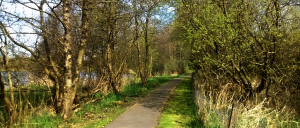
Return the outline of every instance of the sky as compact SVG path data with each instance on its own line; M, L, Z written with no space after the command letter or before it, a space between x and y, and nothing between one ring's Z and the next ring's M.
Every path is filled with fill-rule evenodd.
M3 0L6 2L3 2L0 8L0 15L2 15L5 13L1 12L1 9L10 13L19 15L19 16L28 18L30 17L38 19L39 15L39 12L31 9L20 4L13 3L9 3L6 1L12 1L10 0ZM0 17L6 25L10 25L11 26L7 28L10 33L35 33L34 27L24 22L16 22L17 19L10 18L6 17ZM161 27L163 27L170 24L174 19L174 12L175 8L165 5L161 7L160 6L159 12L155 15L151 17L153 18L158 19L162 22ZM33 34L12 34L12 37L28 46L29 46L33 47L37 40L42 40L37 35ZM35 5L29 2L29 0L20 0L23 2L28 2L28 4L25 4L32 8L38 9ZM16 47L15 51L20 51L28 54L30 53L23 49L22 48ZM45 6L44 4L44 10L49 10L49 9L46 4ZM34 23L38 26L40 25L36 23Z
M31 34L34 33L39 32L40 30L25 22L12 17L4 16L2 16L7 14L2 11L5 11L12 14L17 15L23 18L33 18L37 20L39 20L39 15L40 17L39 11L33 10L38 8L36 5L32 3L28 0L18 0L25 4L26 2L26 6L20 4L16 2L13 3L11 2L15 0L4 0L0 8L0 15L3 23L7 25L7 29L11 34L11 35L14 39L27 46L31 49L33 50L34 49L34 45L41 40L41 37L36 34ZM19 47L15 47L14 49L17 53L19 51L27 54L27 56L31 56L29 55L31 54L24 49ZM47 4L43 5L43 10L50 10ZM30 22L37 26L41 25L37 22ZM38 3L41 0L31 0L33 1ZM17 33L32 33L30 34L15 34ZM49 3L49 6L53 6L56 4ZM46 0L49 1L53 1L51 0ZM47 16L46 14L43 15ZM2 46L1 43L0 46Z
M162 25L165 26L169 25L170 24L174 21L175 9L174 7L171 7L167 5L163 5L165 6L160 7L160 10L159 15L156 15L153 17L158 18L162 21Z
M5 18L1 18L4 20L2 22L7 25L10 25L7 28L10 33L12 33L11 36L16 40L26 45L26 46L33 47L37 40L39 40L37 35L35 34L14 34L17 33L35 33L35 32L32 26L27 23L23 22L19 22L22 20L18 20L15 18L13 18L5 16ZM28 8L20 4L12 3L10 3L6 0L4 1L0 8L0 9L19 16L29 18L29 17L36 18L39 16L39 12ZM18 47L15 47L14 51L19 52L17 51L23 52L29 55L29 52L28 52L22 48ZM25 5L27 5L30 7L37 9L37 8L34 4L30 3ZM0 11L1 13L0 12L1 15L5 15L5 13ZM22 0L22 2L30 2L26 0L27 1ZM9 54L12 55L12 53Z

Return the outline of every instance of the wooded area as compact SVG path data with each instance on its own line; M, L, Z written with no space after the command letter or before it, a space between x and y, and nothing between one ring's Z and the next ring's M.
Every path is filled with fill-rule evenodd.
M269 104L264 107L280 109L286 106L297 115L300 111L299 81L300 71L299 63L300 47L300 2L296 0L174 0L170 1L164 0L1 0L0 4L1 52L1 68L7 75L7 81L3 80L0 72L0 98L5 109L5 124L9 126L18 123L17 117L22 112L28 110L29 101L21 106L16 101L15 93L19 88L19 97L24 94L19 87L14 87L11 72L20 71L29 71L36 77L51 84L43 84L51 93L47 105L55 108L57 115L61 115L68 122L72 117L74 105L86 97L99 92L106 94L110 91L117 95L123 89L123 78L132 76L140 78L143 87L147 86L147 78L164 74L179 74L188 73L189 68L195 70L195 80L204 85L206 96L218 96L225 86L228 91L228 97L233 96L235 102L247 104L266 100ZM34 14L28 15L24 12L20 12L17 7L22 7ZM33 32L23 31L24 26L30 28ZM5 92L7 83L9 92ZM27 35L33 35L29 40Z
M9 93L10 97L6 97L5 84L2 79L0 83L1 87L1 100L7 112L6 125L12 125L17 123L17 117L19 113L19 107L15 101L14 93L17 88L13 86L12 79L9 72L23 70L32 72L36 77L45 78L51 80L54 85L45 85L54 88L53 96L49 105L53 105L58 115L62 115L66 121L71 119L73 112L73 104L74 98L81 96L83 92L88 93L97 93L99 90L105 93L112 90L115 93L119 93L122 88L122 82L124 75L128 75L133 74L141 78L143 87L147 85L147 78L156 75L178 73L183 73L186 66L185 59L187 53L180 50L180 45L170 39L169 27L162 24L159 15L164 15L161 13L170 13L163 10L170 4L166 1L147 1L127 0L123 1L115 0L77 0L73 1L67 0L46 0L36 1L32 0L26 1L16 0L12 1L8 0L1 0L1 19L0 23L1 31L1 36L2 70L8 74ZM17 7L21 6L27 10L37 14L30 17L24 13L18 12L18 8L11 8L8 6ZM17 25L30 27L34 32L32 33L25 32L20 28L16 31ZM83 84L81 80L81 72L84 77L88 74L88 83ZM24 40L25 35L31 34L37 37ZM23 60L17 65L12 65L12 60ZM96 78L92 78L90 74L95 74ZM23 49L17 52L16 47Z

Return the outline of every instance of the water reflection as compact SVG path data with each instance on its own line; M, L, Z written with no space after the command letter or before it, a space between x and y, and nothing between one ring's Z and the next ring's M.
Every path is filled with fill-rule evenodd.
M28 71L12 71L11 74L12 79L13 83L13 85L17 85L21 86L28 85L26 84L30 83L29 76L30 74L34 74ZM80 79L84 79L82 80L88 79L90 78L94 80L97 79L97 73L95 72L80 72ZM3 81L6 85L5 89L9 88L7 82L8 84L8 77L6 72L2 71L1 73L3 78ZM129 74L125 74L124 73L123 78L127 78L132 77L135 75Z
M13 85L26 85L28 83L28 79L29 73L28 71L12 71L11 74L12 81ZM8 77L7 73L2 71L1 73L3 80L3 81L6 85L6 88L8 88Z

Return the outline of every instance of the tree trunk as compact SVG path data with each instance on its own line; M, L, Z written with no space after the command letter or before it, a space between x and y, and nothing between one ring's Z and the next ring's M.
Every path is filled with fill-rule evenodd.
M142 83L143 87L147 86L147 79L149 75L149 49L150 45L148 41L148 27L150 18L150 14L151 10L150 8L147 12L146 22L145 26L145 30L143 31L145 31L144 35L145 43L145 54L144 69L144 73L142 77L141 75L142 81Z
M144 76L142 72L142 69L140 60L141 56L140 51L139 40L138 42L139 36L139 28L138 17L137 4L136 0L134 0L133 3L134 14L135 22L135 30L134 41L132 42L136 43L138 58L137 57L138 61L137 59L138 63L138 71L137 76L138 74L141 78L142 84L144 87L145 83Z
M13 90L14 88L12 84L11 74L10 70L6 65L6 70L7 74L9 87L10 95L10 100L11 104L14 104L14 97L13 92L14 94ZM7 59L7 63L8 65L8 61Z
M8 80L10 95L10 100L11 104L14 104L14 97L13 92L14 94L13 90L14 88L12 84L11 73L11 71L9 67L9 58L7 44L5 41L5 45L6 53L3 52L1 48L1 52L4 60L4 64L6 69Z
M72 73L72 49L71 45L72 43L71 36L71 32L70 25L71 27L70 18L70 1L68 0L64 0L63 3L63 19L65 26L64 31L65 29L64 38L64 55L65 59L64 66L64 72L63 95L64 96L62 106L63 117L65 121L67 121L71 119L73 113L72 108L73 102L75 95L76 91L76 87L72 79L73 78Z
M115 8L115 3L113 0L112 3L109 3L109 9L110 9L108 14L108 22L107 20L108 26L107 31L106 44L107 42L106 49L106 56L107 66L109 77L109 83L112 88L115 94L116 93L120 93L119 85L117 82L117 69L114 65L113 56L114 47L115 49L113 42L114 35L114 30L116 27L115 11L116 7Z
M2 78L2 74L0 73L0 98L2 102L3 103L8 115L6 116L8 116L7 125L13 125L16 121L17 117L16 119L16 112L14 106L14 104L9 101L6 96L5 91L5 86Z
M59 86L61 85L60 82L62 82L58 79L63 76L59 73L59 68L58 70L57 65L53 59L49 45L48 38L44 21L44 16L43 7L46 1L44 0L42 0L39 7L40 13L40 21L42 33L43 41L44 46L47 58L48 63L52 66L48 67L53 70L55 76L53 76L49 71L48 75L55 84L54 102L54 105L56 109L58 114L61 114L62 110L61 105L63 97L62 92L63 94L63 88ZM46 67L44 69L45 71L48 70Z
M8 122L7 120L8 125L11 125L15 123L16 121L16 112L14 106L14 101L13 88L14 90L12 83L11 74L9 66L9 59L7 43L6 36L5 38L4 36L5 40L3 43L5 44L5 51L7 52L4 52L4 50L0 48L1 53L3 58L2 57L6 71L8 77L8 81L10 94L10 102L7 98L5 92L5 86L3 81L1 71L0 74L0 94L1 92L0 96L1 100L4 104L6 110L8 114Z

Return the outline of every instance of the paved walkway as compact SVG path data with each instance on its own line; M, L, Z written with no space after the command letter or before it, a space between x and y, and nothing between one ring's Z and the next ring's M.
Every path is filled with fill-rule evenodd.
M133 106L120 116L105 127L106 128L155 128L157 124L157 121L160 116L161 111L164 104L170 95L171 91L184 79L189 77L191 76L185 76L187 77L182 77L174 79L166 83L162 86L151 92L144 100L139 103L138 103Z

